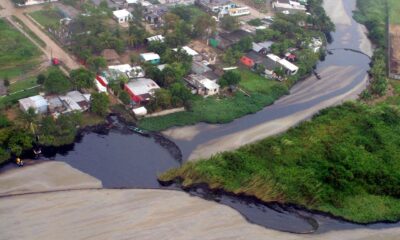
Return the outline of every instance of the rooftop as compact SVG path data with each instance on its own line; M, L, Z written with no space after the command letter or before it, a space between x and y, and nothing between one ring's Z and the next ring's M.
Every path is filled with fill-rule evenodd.
M149 61L153 60L160 59L160 56L158 54L151 52L149 53L144 53L140 54L141 58L145 61Z
M157 85L158 84L151 79L145 78L138 78L138 79L130 81L126 84L126 86L133 94L137 95L137 96L151 93L155 90L161 88Z
M113 11L113 15L117 18L125 18L131 15L131 14L128 10L124 9L119 10Z
M196 56L200 54L191 48L187 46L183 46L181 49L189 55L192 56ZM172 49L175 51L176 51L179 49L177 48Z

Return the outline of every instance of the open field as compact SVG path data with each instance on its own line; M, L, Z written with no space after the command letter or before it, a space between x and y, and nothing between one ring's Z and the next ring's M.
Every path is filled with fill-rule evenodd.
M51 8L53 9L45 10L39 10L28 14L33 18L41 25L45 27L55 27L59 26L60 22L58 21L63 18L63 16L61 12L56 8Z
M31 77L24 80L21 80L11 84L8 88L9 92L12 93L27 89L33 87L37 85L36 81L36 77Z
M400 10L400 1L396 0L386 0L388 1L389 17L390 24L400 24L400 20L399 16Z
M271 104L278 98L287 93L287 88L282 84L276 81L266 79L246 69L241 69L240 71L242 79L239 85L243 89L250 94L250 98L241 92L236 92L234 96L218 99L214 97L210 97L206 98L198 97L193 101L192 109L189 111L175 113L163 116L146 118L142 119L139 123L140 127L150 130L157 131L163 130L175 126L191 125L199 122L216 123L226 123L232 121L237 118L260 110L264 107Z
M0 46L1 44L0 53L0 78L6 78L4 77L12 78L23 74L35 68L38 64L41 53L37 47L21 34L18 30L14 29L4 20L0 18Z

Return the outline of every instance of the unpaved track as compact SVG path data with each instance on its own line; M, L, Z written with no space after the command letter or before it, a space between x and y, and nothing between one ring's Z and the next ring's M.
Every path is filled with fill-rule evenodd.
M52 56L60 59L63 64L70 70L79 68L80 64L71 56L59 46L49 37L36 25L27 17L24 13L28 12L33 9L36 10L40 9L43 5L35 6L32 7L16 8L14 6L11 2L11 0L1 0L1 5L4 9L0 9L0 17L5 17L11 21L14 25L15 23L10 16L14 15L20 19L24 24L42 40L46 43L46 46L43 48L39 46L40 49L44 52L48 59L51 59ZM38 44L29 37L28 38L32 41L37 45ZM21 28L17 28L25 34Z

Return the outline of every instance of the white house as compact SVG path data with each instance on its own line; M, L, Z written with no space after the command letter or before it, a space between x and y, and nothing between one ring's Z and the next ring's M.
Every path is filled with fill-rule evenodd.
M198 74L191 74L185 78L185 81L194 88L195 92L196 93L203 96L209 96L214 95L219 93L219 90L220 86L215 82L202 75Z
M273 54L268 54L267 57L268 58L276 64L274 65L277 65L282 67L285 69L285 73L289 75L295 75L297 72L299 68L297 66L290 62L285 59L281 59L281 58Z
M132 14L127 10L126 9L123 9L114 11L113 12L114 19L116 19L118 23L122 24L127 22L133 18Z
M289 0L276 0L272 5L275 10L280 12L284 12L288 14L292 14L300 12L306 12L306 7L298 2Z
M146 40L148 43L151 42L155 41L164 42L165 37L161 35L157 35L153 36L146 38Z
M44 97L40 95L35 95L37 96L34 96L22 99L19 100L20 109L25 112L27 112L31 107L35 112L36 113L43 114L47 113L48 109L48 103L47 101Z
M159 64L160 62L160 56L158 54L151 52L147 53L144 53L140 54L140 57L141 61L145 62L149 62L153 64Z

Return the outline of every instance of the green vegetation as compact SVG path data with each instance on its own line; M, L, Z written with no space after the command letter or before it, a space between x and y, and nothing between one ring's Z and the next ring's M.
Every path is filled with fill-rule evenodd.
M11 94L12 93L20 91L31 88L37 86L36 79L35 77L31 77L29 78L24 80L18 81L12 84L11 83L9 87L8 86L8 90Z
M13 15L12 18L13 20L17 22L30 37L37 43L42 47L45 47L46 45L46 43L40 38L31 30L26 26L24 22L23 22L17 17Z
M216 123L226 123L244 115L257 112L267 105L271 104L279 97L287 93L287 88L281 83L264 78L248 70L240 70L242 80L239 84L240 87L246 90L251 96L247 96L241 92L237 91L233 96L220 98L212 97L204 98L197 96L192 102L188 111L175 113L163 116L147 118L142 119L139 123L139 126L148 130L159 131L174 126L180 126L194 124L199 122ZM264 87L255 87L261 85Z
M370 108L366 105L359 103L347 103L341 106L324 110L310 122L306 122L282 135L277 137L268 138L257 143L243 147L236 151L219 154L207 160L186 164L181 168L171 170L161 176L161 180L169 180L179 177L184 179L184 185L199 183L207 183L214 188L221 188L228 191L253 195L265 201L275 201L298 204L314 209L325 211L359 222L366 222L380 220L395 220L400 218L400 170L400 154L398 150L400 129L400 112L397 106L391 106L384 104Z
M376 44L382 47L386 46L386 21L387 17L386 8L386 4L387 0L357 0L357 8L359 9L354 12L354 16L355 20L367 27L369 31L368 35L371 40Z
M57 8L49 8L51 9L40 10L30 13L30 16L34 19L41 25L46 28L58 28L60 24L60 20L64 17L60 10Z
M0 49L0 78L12 78L18 76L31 70L37 66L38 62L38 58L41 54L38 48L21 34L18 30L14 29L4 20L0 18L0 45L2 46Z
M92 112L100 116L104 117L107 115L109 107L109 100L108 96L104 93L93 93L91 96L91 112Z
M361 97L366 100L370 100L375 96L382 96L386 94L388 85L387 74L386 57L387 40L386 21L387 17L386 4L387 0L379 0L375 1L367 0L358 0L357 3L358 10L354 12L354 18L359 22L363 24L367 27L370 40L377 45L372 61L372 66L370 71L371 77L370 86L362 93Z
M180 168L170 170L160 176L160 180L167 181L181 178L185 186L206 182L211 188L217 188L236 193L242 193L254 196L264 201L274 201L298 204L309 208L331 213L351 220L363 223L385 220L396 221L400 219L400 153L398 149L400 142L400 82L392 81L394 94L372 105L359 102L349 102L339 106L323 110L310 121L305 122L281 135L264 139L254 144L245 146L235 151L218 154L207 160L187 163ZM378 1L358 0L360 12L356 12L357 19L365 23L376 22L367 26L370 31L370 36L380 48L374 54L372 67L370 72L373 77L370 87L363 95L370 94L371 98L377 95L383 95L386 91L387 81L384 75L386 69L383 51L385 34L376 34L382 26L380 21L384 19L384 9Z
M387 0L388 3L389 17L390 24L400 24L400 19L398 15L400 11L400 2L396 0Z
M249 25L256 26L256 27L259 26L263 25L263 23L261 19L257 18L253 19L252 19L247 22Z
M47 93L56 94L61 94L65 93L71 89L71 83L69 80L60 69L56 68L51 68L53 69L50 69L48 74L45 80L44 81L44 88Z

